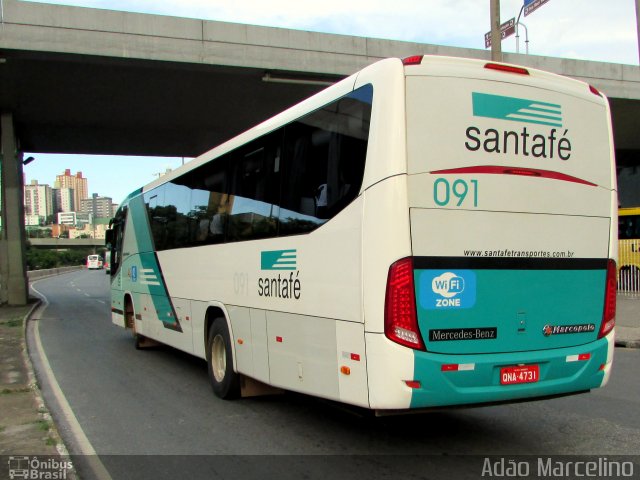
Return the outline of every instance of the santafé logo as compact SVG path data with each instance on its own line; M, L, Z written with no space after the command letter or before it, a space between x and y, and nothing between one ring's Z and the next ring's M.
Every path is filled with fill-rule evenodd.
M301 282L297 265L297 249L289 249L285 250L262 251L260 264L262 271L289 271L289 274L282 276L279 272L276 278L273 274L258 278L258 295L263 297L300 300L301 296Z
M561 105L552 103L514 97L489 94L476 92L472 92L473 115L479 117L483 117L537 124L562 127L562 109Z
M297 249L289 249L287 250L263 251L261 253L261 270L296 270L297 266Z
M493 119L524 124L519 130L514 127L495 128L503 122L497 122L487 128L482 128L481 124L468 126L466 130L466 140L464 145L467 150L473 152L483 151L487 153L548 159L559 159L565 161L571 159L572 147L568 128L564 128L563 107L559 104L530 99L477 92L471 92L471 98L473 117L477 119ZM552 127L544 133L544 126Z

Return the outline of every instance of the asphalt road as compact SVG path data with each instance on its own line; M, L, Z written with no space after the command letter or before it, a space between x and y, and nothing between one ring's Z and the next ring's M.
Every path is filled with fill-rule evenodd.
M167 347L136 351L130 333L110 323L108 277L103 271L81 271L36 282L35 287L50 302L38 323L40 338L51 368L80 425L112 478L401 478L481 478L487 457L533 461L550 456L561 461L571 454L613 459L615 455L637 455L640 450L640 350L616 349L615 365L609 386L590 393L558 399L501 406L453 410L416 415L375 418L316 399L296 394L231 401L217 400L209 386L205 362ZM53 412L72 453L75 444L64 424L64 412ZM640 476L638 456L624 458L635 463L634 476ZM47 400L47 384L39 373ZM44 367L36 360L36 372Z

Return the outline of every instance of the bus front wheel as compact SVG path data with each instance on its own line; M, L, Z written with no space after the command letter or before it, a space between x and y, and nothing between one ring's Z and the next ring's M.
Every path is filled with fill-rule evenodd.
M240 386L239 375L233 369L233 362L230 335L224 318L217 318L213 323L210 329L208 337L207 359L209 375L213 390L216 396L223 399L231 399L239 397L240 393Z

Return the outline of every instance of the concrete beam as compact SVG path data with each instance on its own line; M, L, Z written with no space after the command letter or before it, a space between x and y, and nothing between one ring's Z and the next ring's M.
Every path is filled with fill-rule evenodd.
M596 87L603 92L610 98L640 100L640 70L637 66L600 62L584 61L551 57L504 53L504 61L531 67L578 79Z
M1 47L8 49L79 54L127 59L149 60L307 73L346 76L379 59L417 54L428 54L490 59L490 52L483 50L451 47L268 27L155 15L4 0L4 20ZM609 97L640 100L640 69L636 66L528 55L504 53L504 61L530 66L584 80L603 90Z
M421 54L442 55L490 60L489 51L221 22L7 0L3 0L4 12L0 38L0 111L13 111L15 128L19 130L22 149L29 152L189 156L194 156L264 120L318 91L319 86L266 83L262 80L265 74L335 81L383 58ZM541 69L583 80L605 93L611 100L616 149L633 152L640 150L640 137L634 129L640 114L640 69L636 66L506 53L503 61Z
M30 238L29 241L33 247L37 247L59 249L77 248L100 247L105 247L105 239L93 239L89 238L85 239L81 238L76 239L54 238Z

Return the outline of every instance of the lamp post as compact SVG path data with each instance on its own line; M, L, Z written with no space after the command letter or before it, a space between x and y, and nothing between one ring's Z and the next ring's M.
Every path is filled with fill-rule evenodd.
M520 53L519 50L519 26L521 26L525 28L525 51L528 56L529 52L529 47L528 30L525 24L521 23L522 22L517 22L515 26L516 30L516 53Z

